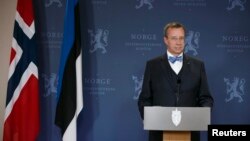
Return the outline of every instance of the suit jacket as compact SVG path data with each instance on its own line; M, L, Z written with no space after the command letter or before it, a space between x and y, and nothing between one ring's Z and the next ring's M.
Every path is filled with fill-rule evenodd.
M197 107L197 106L201 107L205 106L212 107L213 105L213 99L210 93L207 80L204 63L200 60L185 54L183 56L183 65L178 75L175 74L170 65L167 59L167 54L163 55L148 61L146 64L146 68L144 74L143 84L141 93L138 100L138 105L140 114L143 120L144 112L144 106L155 106L178 107ZM162 132L156 131L150 131L149 134L149 141L162 141Z

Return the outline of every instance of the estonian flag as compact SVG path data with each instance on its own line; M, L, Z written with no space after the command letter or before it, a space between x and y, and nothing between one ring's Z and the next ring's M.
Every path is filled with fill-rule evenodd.
M55 124L60 127L63 141L77 141L77 118L83 107L82 81L82 54L80 32L79 8L79 4L78 0L67 0L66 11L64 22L64 34L62 46L61 51L61 57L59 70L58 95L58 102L56 110Z

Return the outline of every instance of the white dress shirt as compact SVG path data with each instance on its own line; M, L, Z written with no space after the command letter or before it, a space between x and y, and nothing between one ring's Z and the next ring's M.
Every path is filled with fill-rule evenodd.
M179 62L181 61L177 61L174 63L170 63L172 62L168 61L171 67L177 75L178 75L178 74L180 71L183 65L183 61ZM167 52L168 58L170 56L174 57L176 56L172 55L168 50ZM183 56L183 53L182 53L177 57L182 56Z

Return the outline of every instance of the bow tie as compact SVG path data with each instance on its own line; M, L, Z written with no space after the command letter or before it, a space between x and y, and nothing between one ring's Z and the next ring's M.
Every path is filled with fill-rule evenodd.
M168 59L171 63L176 63L174 62L178 61L182 62L183 58L183 56L177 56L175 57L169 56Z

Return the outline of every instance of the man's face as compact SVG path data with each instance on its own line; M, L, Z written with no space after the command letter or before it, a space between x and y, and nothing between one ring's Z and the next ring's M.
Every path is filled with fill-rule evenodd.
M183 28L169 28L167 32L167 37L164 37L164 42L166 45L167 46L167 50L172 54L176 56L180 54L184 51L185 41L185 32Z

